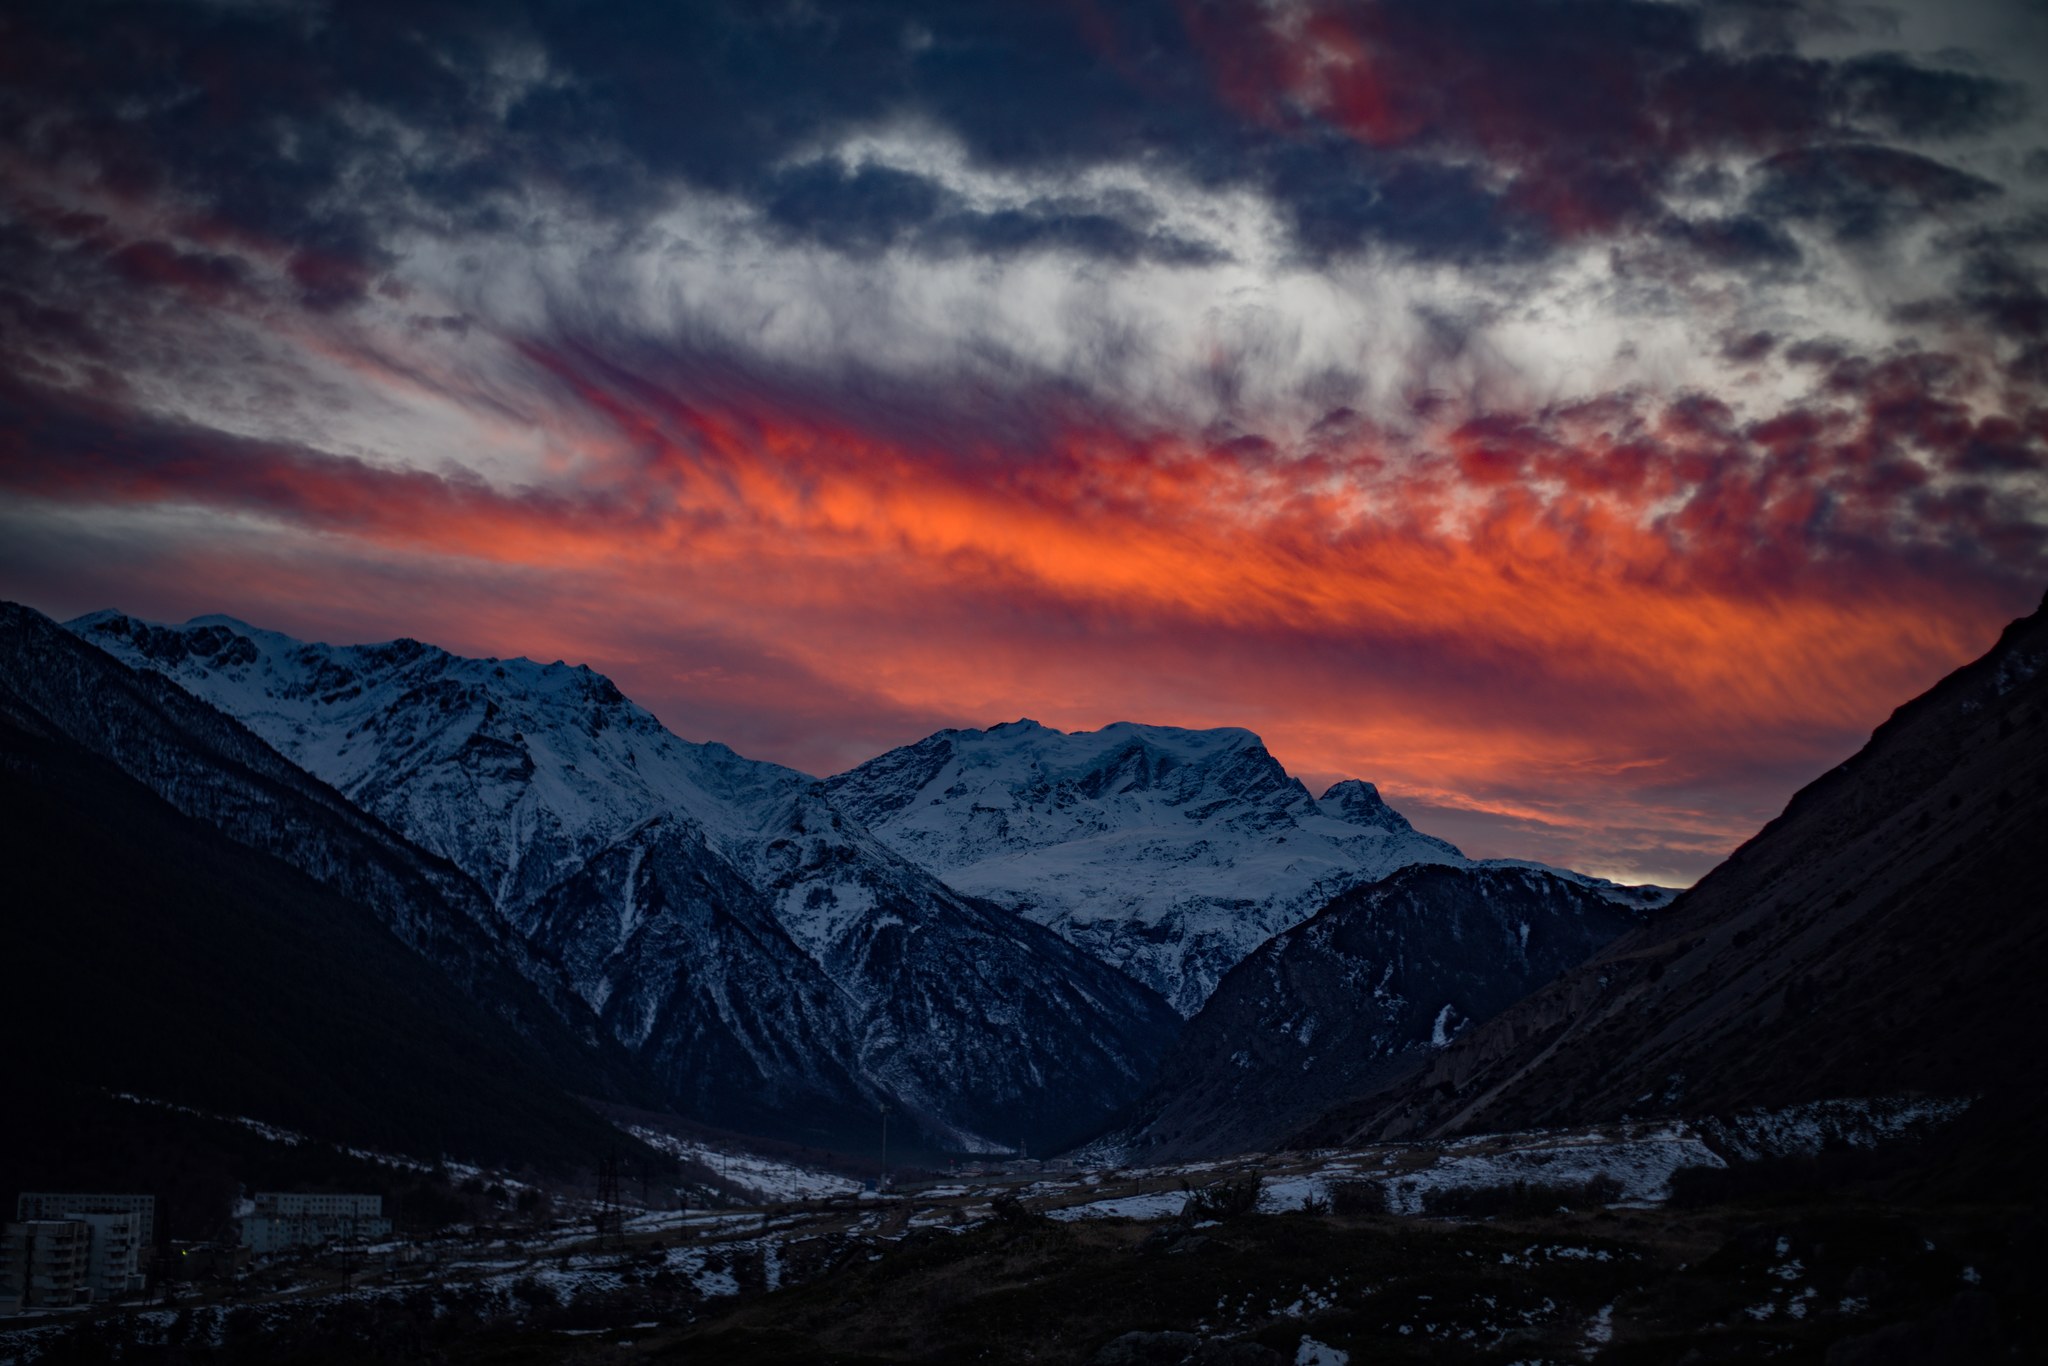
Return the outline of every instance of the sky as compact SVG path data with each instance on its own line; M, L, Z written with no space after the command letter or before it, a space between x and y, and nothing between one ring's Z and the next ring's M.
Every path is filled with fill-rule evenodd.
M1244 725L1312 787L1355 776L1466 850L1681 885L1701 875L1904 701L1985 648L2048 587L2048 5L1496 0L1047 0L358 3L0 1L0 595L61 617L110 606L159 621L215 612L336 644L414 636L462 653L590 663L681 734L824 775L945 726Z

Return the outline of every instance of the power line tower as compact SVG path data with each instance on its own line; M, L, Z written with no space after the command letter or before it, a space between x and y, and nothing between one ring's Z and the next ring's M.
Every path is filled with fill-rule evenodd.
M600 1161L594 1223L597 1242L601 1249L614 1248L622 1242L623 1228L623 1212L620 1202L617 1150L613 1149Z

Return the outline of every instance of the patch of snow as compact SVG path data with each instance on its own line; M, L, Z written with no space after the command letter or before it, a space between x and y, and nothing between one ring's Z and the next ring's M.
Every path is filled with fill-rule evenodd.
M1869 1149L1904 1135L1941 1126L1961 1116L1973 1102L1972 1097L1872 1097L1823 1100L1772 1111L1755 1111L1701 1122L1701 1130L1742 1159L1817 1154L1831 1142Z
M1348 1352L1321 1342L1304 1334L1300 1341L1294 1361L1294 1366L1348 1366L1351 1357Z
M1455 1012L1453 1003L1446 1003L1437 1014L1433 1023L1430 1045L1439 1049L1448 1047L1451 1041L1451 1036L1446 1027Z
M742 1151L718 1149L700 1142L686 1140L647 1126L621 1125L624 1131L662 1152L718 1171L722 1183L752 1195L759 1203L781 1203L857 1194L862 1183L853 1177L789 1163Z
M1176 1190L1125 1196L1048 1210L1047 1217L1064 1222L1091 1219L1121 1218L1139 1220L1152 1220L1177 1217L1188 1202L1186 1193Z

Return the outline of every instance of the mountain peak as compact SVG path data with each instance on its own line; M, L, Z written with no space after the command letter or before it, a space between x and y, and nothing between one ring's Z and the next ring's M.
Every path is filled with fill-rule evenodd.
M219 703L247 726L219 719L228 734L368 827L398 833L455 866L435 865L474 900L469 920L521 945L566 1012L639 1058L673 1101L717 1123L761 1124L786 1134L861 1133L879 1100L948 1145L986 1151L1015 1136L1045 1147L1096 1126L1130 1098L1177 1026L1164 1001L1040 926L959 896L843 817L815 778L673 737L590 668L462 658L410 642L332 648L206 621L161 628L101 615L75 628L105 652L63 637L73 655L126 675L107 655L153 672L161 693ZM231 808L262 824L262 803L239 801Z
M1374 784L1358 779L1346 779L1331 785L1317 802L1318 808L1325 814L1348 824L1380 829L1397 833L1411 833L1414 827L1402 814L1387 804Z
M1078 945L1160 991L1184 1014L1195 1011L1224 971L1269 935L1308 916L1334 892L1414 862L1465 862L1453 846L1417 833L1365 783L1339 784L1319 805L1247 728L1192 729L1122 721L1072 734L1022 720L981 730L945 730L827 780L834 800L901 855L933 871L958 890L995 901L1055 929Z
M211 613L192 617L184 624L188 627L222 626L242 634L253 634L259 629L242 620L226 614L218 613Z
M740 835L792 782L808 780L780 766L743 760L727 749L680 741L588 665L463 657L410 638L348 646L310 643L215 615L168 627L103 612L69 623L71 631L134 665L150 667L241 719L280 751L474 877L511 913L632 826L659 810L686 814L718 835Z

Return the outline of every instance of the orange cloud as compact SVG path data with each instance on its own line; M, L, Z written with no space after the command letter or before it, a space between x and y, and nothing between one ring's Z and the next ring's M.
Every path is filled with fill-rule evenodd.
M694 707L731 719L764 697L815 732L770 738L770 756L819 768L853 760L833 734L910 740L924 727L1030 715L1072 728L1122 719L1253 726L1297 770L1361 775L1426 801L1525 821L1538 847L1486 850L1566 859L1623 822L1658 826L1667 862L1695 872L1769 813L1758 791L1819 766L1896 704L1984 646L2019 602L2013 584L1956 560L1936 575L1898 555L1858 553L1857 525L1926 512L1918 484L1874 488L1863 479L1878 414L1792 414L1739 435L1720 419L1611 404L1471 422L1417 452L1362 439L1295 457L1258 442L1215 448L1177 433L1132 433L1100 420L1053 424L1031 450L961 433L919 440L859 429L804 402L684 394L575 353L527 346L536 410L567 457L554 481L525 489L161 425L84 407L13 423L0 441L0 486L55 505L204 506L243 512L279 529L261 576L188 546L158 571L222 594L190 607L274 619L350 576L443 585L392 596L388 628L475 651L589 659L681 724ZM307 555L353 565L281 590ZM678 662L660 640L706 640L707 659Z

